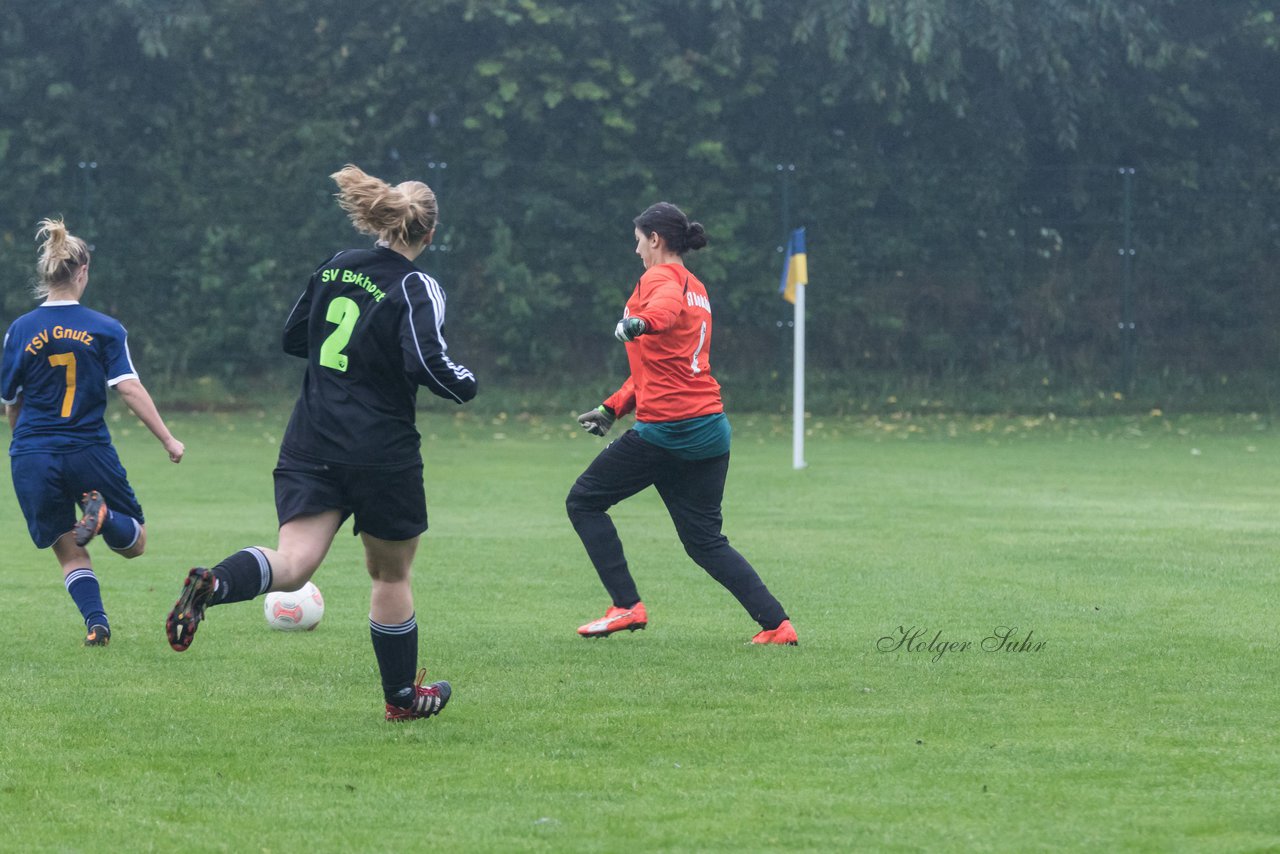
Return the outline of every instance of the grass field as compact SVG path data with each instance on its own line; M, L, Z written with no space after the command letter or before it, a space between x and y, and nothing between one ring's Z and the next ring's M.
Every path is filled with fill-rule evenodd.
M345 529L316 578L329 607L319 630L299 636L268 631L258 602L215 609L188 653L170 652L161 627L188 565L212 562L244 544L275 544L270 472L285 412L170 418L189 455L178 468L137 424L114 423L118 447L148 513L149 553L131 563L93 548L115 634L109 649L88 649L52 557L31 547L9 486L0 487L0 744L0 850L7 851L793 851L1280 851L1277 618L1280 432L1265 419L1243 416L1127 419L897 418L813 422L806 471L792 471L785 423L737 414L725 530L786 605L801 635L798 649L746 646L756 628L726 593L687 560L651 491L614 511L652 621L648 631L585 642L573 630L608 604L563 512L564 493L601 444L554 420L422 415L431 525L416 562L415 586L425 666L456 689L443 716L406 725L386 725L367 630L367 585L356 541Z

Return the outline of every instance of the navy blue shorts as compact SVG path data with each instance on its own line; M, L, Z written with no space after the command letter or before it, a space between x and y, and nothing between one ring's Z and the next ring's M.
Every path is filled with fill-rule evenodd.
M78 501L84 493L95 490L101 494L110 509L133 517L142 525L145 521L142 509L128 481L126 472L112 445L93 445L75 451L59 453L28 453L11 456L11 469L15 492L33 541L38 548L47 548L73 528L82 513Z
M282 451L274 475L275 495L278 519L280 526L297 517L335 510L342 511L343 522L349 516L354 516L353 533L365 532L379 539L398 541L413 539L428 529L422 462L391 469L353 467L307 460Z

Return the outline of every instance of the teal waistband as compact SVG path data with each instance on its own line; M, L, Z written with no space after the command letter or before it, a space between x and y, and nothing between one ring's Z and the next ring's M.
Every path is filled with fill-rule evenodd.
M722 412L679 421L647 423L637 421L633 428L642 439L670 451L683 459L692 460L707 459L729 453L731 441L731 427L725 414Z

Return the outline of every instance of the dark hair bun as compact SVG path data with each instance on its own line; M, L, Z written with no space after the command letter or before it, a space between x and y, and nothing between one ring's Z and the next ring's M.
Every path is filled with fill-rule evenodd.
M691 222L686 233L686 244L689 250L698 250L708 245L708 239L703 225L699 222Z
M708 242L704 227L700 223L690 222L686 215L676 206L668 202L659 202L652 205L632 221L646 235L659 234L666 243L668 249L680 255L689 250L696 250L706 246Z

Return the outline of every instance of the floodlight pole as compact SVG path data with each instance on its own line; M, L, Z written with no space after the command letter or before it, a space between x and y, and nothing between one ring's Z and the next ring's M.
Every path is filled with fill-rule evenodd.
M1123 261L1122 298L1121 318L1119 324L1121 334L1122 356L1122 371L1121 382L1123 393L1128 394L1132 391L1133 375L1135 322L1133 318L1132 293L1132 270L1135 251L1132 244L1132 187L1135 171L1134 167L1120 167L1123 184L1123 243L1120 251Z
M429 159L426 165L430 175L430 186L438 199L444 178L444 170L447 170L448 163L441 160ZM428 247L429 252L445 253L449 251L448 243L443 239L443 235L439 235L440 242L433 241ZM433 259L434 269L438 269L443 259Z
M789 189L788 170L794 171L794 164L777 163L775 167L781 178L781 234L783 239L776 248L777 253L781 256L784 267L787 263L791 233L789 207ZM784 316L777 321L777 326L783 337L788 326L794 328L794 320L789 320ZM777 357L780 364L786 356L785 338L780 336Z
M99 164L94 160L79 161L78 166L84 179L83 210L84 221L76 230L93 235L92 222L92 203L93 199L92 174Z

